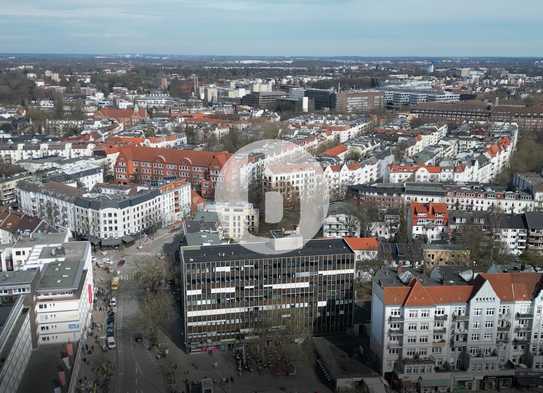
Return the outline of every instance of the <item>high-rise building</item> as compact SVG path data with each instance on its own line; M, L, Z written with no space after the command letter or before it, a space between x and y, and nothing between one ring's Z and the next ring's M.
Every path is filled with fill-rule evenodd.
M187 351L200 351L235 343L249 336L259 335L263 326L280 329L288 323L316 334L343 331L352 325L353 309L353 280L355 272L354 253L342 239L310 240L304 247L278 255L267 255L248 250L239 244L193 247L182 247L180 252L181 278L183 285L184 335ZM275 239L274 247L279 248L292 239Z

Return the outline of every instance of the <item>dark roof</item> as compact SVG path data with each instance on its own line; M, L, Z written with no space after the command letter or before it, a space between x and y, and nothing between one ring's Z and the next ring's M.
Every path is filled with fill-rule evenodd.
M230 260L270 259L276 257L273 255L269 256L258 253L248 249L239 244L222 245L204 246L197 249L186 249L182 250L183 257L186 262L216 262ZM342 239L319 239L308 241L302 249L292 251L277 255L278 258L304 256L330 255L339 254L353 254L352 251Z
M543 212L528 212L530 213L525 213L525 216L528 227L531 230L535 229L539 230L543 229Z

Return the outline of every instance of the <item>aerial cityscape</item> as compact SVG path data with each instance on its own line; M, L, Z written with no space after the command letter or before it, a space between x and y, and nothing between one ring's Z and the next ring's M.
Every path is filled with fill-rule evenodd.
M543 392L543 33L543 4L528 0L519 3L457 0L449 5L425 0L372 4L352 0L261 0L64 1L27 0L3 5L0 15L0 393L364 393Z

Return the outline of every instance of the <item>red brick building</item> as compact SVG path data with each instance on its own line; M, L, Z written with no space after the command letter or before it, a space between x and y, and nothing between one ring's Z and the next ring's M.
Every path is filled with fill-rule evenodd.
M127 183L131 182L144 183L160 180L169 177L179 178L191 182L192 186L201 192L202 196L207 198L212 197L216 181L223 166L230 157L230 152L214 152L170 149L166 148L154 148L138 146L119 147L119 153L114 168L115 180L120 183Z

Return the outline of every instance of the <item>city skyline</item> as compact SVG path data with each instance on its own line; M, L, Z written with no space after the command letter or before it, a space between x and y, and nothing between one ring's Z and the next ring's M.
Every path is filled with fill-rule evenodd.
M153 3L119 0L112 4L102 0L92 2L55 0L43 4L34 0L27 0L13 4L5 4L0 12L0 51L6 53L97 53L102 54L125 53L246 56L423 56L450 57L481 56L537 56L543 54L543 44L538 37L538 27L542 21L543 5L533 0L522 1L522 8L506 1L492 2L485 0L474 3L462 0L450 5L438 5L426 0L367 4L360 1L348 0L325 2L320 0L268 1L231 0L225 1L162 0Z

